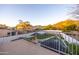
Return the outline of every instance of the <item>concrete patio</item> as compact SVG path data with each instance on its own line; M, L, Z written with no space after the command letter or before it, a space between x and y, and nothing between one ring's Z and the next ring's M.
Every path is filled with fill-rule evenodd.
M21 40L11 41L13 42L2 44L0 46L0 54L3 55L61 55L55 52L42 47L36 44L34 44L30 42L26 41L22 39Z

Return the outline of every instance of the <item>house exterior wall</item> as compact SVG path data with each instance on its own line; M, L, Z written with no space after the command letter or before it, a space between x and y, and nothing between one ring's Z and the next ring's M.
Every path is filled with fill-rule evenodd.
M13 30L4 29L0 29L0 37L11 36L12 36L12 32L15 32L17 35L17 32ZM10 33L10 35L7 34Z

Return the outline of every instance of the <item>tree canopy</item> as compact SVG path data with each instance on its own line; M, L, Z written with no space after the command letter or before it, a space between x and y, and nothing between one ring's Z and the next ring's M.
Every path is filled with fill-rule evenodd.
M44 29L49 30L59 30L68 31L72 31L76 30L79 31L79 20L77 20L67 19L67 20L56 23L57 24L49 25L45 26Z
M19 24L16 25L16 29L19 30L28 30L32 28L32 25L29 24L31 23L27 21L23 22L22 19L19 23Z

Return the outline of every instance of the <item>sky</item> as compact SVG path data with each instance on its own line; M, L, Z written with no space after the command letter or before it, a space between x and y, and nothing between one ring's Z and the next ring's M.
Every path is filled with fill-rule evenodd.
M73 5L71 4L0 4L0 24L5 24L9 26L16 26L17 23L18 25L19 20L28 21L31 23L29 24L36 25L43 25L54 24L61 21L65 20L69 18L68 14L70 10Z

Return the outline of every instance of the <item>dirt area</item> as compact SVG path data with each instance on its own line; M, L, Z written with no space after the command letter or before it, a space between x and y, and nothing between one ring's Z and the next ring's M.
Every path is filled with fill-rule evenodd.
M79 42L79 32L77 31L72 31L70 32L63 32L66 34L78 40Z
M3 55L59 55L59 54L55 52L42 47L36 44L34 44L30 42L26 41L22 39L23 40L18 40L8 43L0 45L0 54Z

